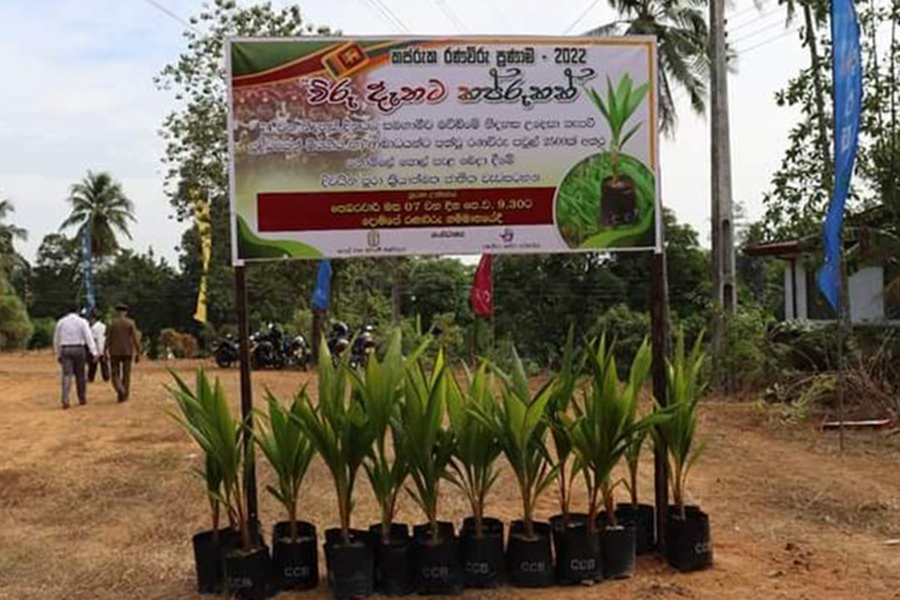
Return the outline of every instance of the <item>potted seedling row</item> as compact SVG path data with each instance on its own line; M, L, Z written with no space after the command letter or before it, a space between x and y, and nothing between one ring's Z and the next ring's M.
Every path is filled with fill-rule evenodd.
M503 584L505 567L503 523L498 519L485 516L486 498L496 481L498 474L495 465L500 453L500 447L493 431L482 423L474 413L475 409L489 415L498 409L494 391L496 382L483 361L473 374L466 370L467 389L463 392L451 374L448 380L448 409L451 427L456 441L449 480L464 492L472 513L464 520L461 535L461 547L465 586L473 588L492 588Z
M317 534L315 525L298 519L298 498L302 484L315 451L313 445L303 432L296 417L299 413L301 403L306 401L307 392L305 386L294 400L290 409L286 409L276 397L269 392L267 398L269 408L268 415L263 417L254 433L254 438L277 477L277 485L266 488L284 507L287 520L276 523L273 529L272 546L273 550L272 561L274 585L279 590L303 590L315 588L318 584L318 565Z
M600 212L599 219L600 224L610 226L635 223L639 220L635 183L631 178L621 172L621 158L622 150L626 144L638 131L643 122L637 123L626 130L627 123L643 100L649 88L646 83L634 89L631 75L625 74L619 81L618 85L615 89L611 81L607 76L607 93L605 101L593 88L589 92L590 98L606 120L610 130L610 165L611 175L604 178L601 184Z
M581 468L577 462L573 463L569 424L567 417L583 366L583 359L576 364L574 345L574 329L570 328L564 350L561 368L554 378L551 399L547 406L547 417L555 450L560 513L550 518L556 562L556 575L558 583L565 585L594 582L603 578L599 537L588 526L588 515L584 513L572 513L570 509L573 484Z
M453 454L453 432L443 424L449 386L447 369L443 351L440 351L430 374L421 360L408 361L405 390L401 416L403 442L410 465L410 475L413 485L406 489L427 518L427 522L414 527L414 562L416 586L419 593L449 595L461 593L464 587L464 576L457 537L452 523L438 521L438 503L440 496L440 483L450 475L450 465Z
M362 403L351 398L349 393L347 357L334 362L324 340L320 342L318 376L318 402L315 406L308 397L301 397L294 416L304 433L310 440L331 474L335 488L341 527L326 530L325 551L329 584L334 598L356 598L371 595L374 590L374 554L369 532L351 528L354 488L359 471L372 448L375 433L369 423Z
M175 418L204 451L208 459L207 470L212 466L221 478L221 492L216 495L226 509L239 534L237 543L222 545L224 586L225 593L251 600L263 599L269 596L270 559L268 551L256 530L256 524L250 522L245 503L248 475L253 468L253 448L249 426L233 417L223 390L218 380L211 387L203 369L198 372L196 390L192 390L175 375L176 387L169 388L181 411Z
M669 566L683 572L700 570L710 567L713 562L713 547L710 535L709 517L699 506L687 505L685 500L687 478L693 466L705 450L705 444L699 444L694 440L697 423L697 407L705 388L704 371L708 358L702 348L702 333L696 340L689 354L686 350L684 334L681 330L677 337L676 348L667 370L667 394L668 404L665 410L671 416L658 427L659 442L665 445L669 459L669 472L674 504L669 507L666 531L666 555Z
M494 434L515 475L523 504L523 517L511 524L507 548L507 573L512 584L522 587L545 587L554 584L554 572L549 522L534 522L534 510L538 499L553 482L556 475L546 444L547 424L544 413L553 391L551 380L532 397L529 392L528 383L521 360L514 349L512 374L508 375L496 370L502 381L502 401L497 410L490 411L474 406L472 411Z
M572 447L582 468L589 498L589 531L594 532L599 530L604 574L606 578L630 577L634 570L636 551L635 529L632 524L618 522L615 509L613 471L624 455L634 434L648 427L662 416L658 414L637 421L635 405L649 369L650 356L649 345L645 343L635 358L628 384L623 388L619 380L613 351L602 335L588 355L588 363L592 376L590 390L583 393L580 402L574 402L575 417L570 430ZM605 511L598 515L601 501Z
M375 587L378 592L387 595L402 595L410 593L414 590L410 533L407 524L394 523L398 499L409 472L409 463L406 456L399 419L404 385L404 365L400 332L396 331L392 336L383 359L379 361L375 355L370 357L362 373L352 372L355 399L365 407L366 417L374 435L374 446L363 465L380 510L380 522L370 526L370 532L375 545Z

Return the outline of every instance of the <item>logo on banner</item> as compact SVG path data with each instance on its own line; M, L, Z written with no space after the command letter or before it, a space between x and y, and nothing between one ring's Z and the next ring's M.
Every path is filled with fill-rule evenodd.
M325 56L322 62L334 79L345 77L356 71L364 66L368 59L367 55L361 46L355 43L351 43L341 47Z
M514 238L514 233L512 229L507 228L500 234L500 238L504 243L508 244L512 242Z
M376 248L380 246L380 232L372 230L368 232L367 237L367 243L370 248Z

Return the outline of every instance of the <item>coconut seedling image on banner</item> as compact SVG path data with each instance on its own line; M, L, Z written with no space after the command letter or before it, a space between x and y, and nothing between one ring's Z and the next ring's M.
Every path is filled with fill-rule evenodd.
M342 258L434 254L486 254L655 249L658 245L659 214L656 172L658 161L656 42L650 37L588 38L503 37L419 38L361 38L231 39L226 50L229 78L229 126L232 175L233 255L236 261L287 258Z

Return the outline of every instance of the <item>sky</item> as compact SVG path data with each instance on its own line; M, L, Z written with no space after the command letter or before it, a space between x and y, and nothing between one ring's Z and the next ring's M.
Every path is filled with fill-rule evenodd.
M58 230L69 209L65 201L70 187L90 170L112 172L136 206L137 224L132 227L133 239L122 244L142 252L149 248L175 265L182 225L175 221L164 191L163 143L158 132L165 116L177 106L172 92L157 91L152 78L184 48L182 20L200 12L202 0L3 0L0 4L0 56L0 68L0 197L12 200L16 210L10 221L29 230L29 240L16 246L31 261L44 235ZM728 10L729 43L738 51L737 69L728 77L729 92L733 197L743 205L749 220L762 214L762 197L787 145L787 132L797 117L790 109L775 106L774 94L809 60L794 31L784 29L783 13L774 0L765 0L758 10L751 0L733 0ZM615 18L607 2L594 0L330 0L299 3L308 22L341 30L345 34L578 34ZM701 244L709 245L710 184L708 119L693 114L683 94L676 93L680 118L676 133L661 145L663 203L701 233ZM287 6L287 0L272 0L276 6ZM237 0L244 7L251 0Z

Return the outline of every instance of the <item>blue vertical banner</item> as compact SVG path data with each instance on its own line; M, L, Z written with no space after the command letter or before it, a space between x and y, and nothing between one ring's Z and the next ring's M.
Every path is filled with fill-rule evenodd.
M834 309L838 310L841 284L842 227L843 215L858 146L862 92L860 30L853 0L833 0L831 6L831 27L833 48L834 114L835 136L834 193L826 217L823 230L824 262L817 279L819 289Z
M328 309L330 305L330 293L332 272L331 259L324 259L319 261L316 285L312 297L312 303L313 307L321 309Z
M91 238L91 228L90 223L84 228L83 241L83 259L82 268L85 285L85 299L88 316L96 305L92 281L92 261Z

